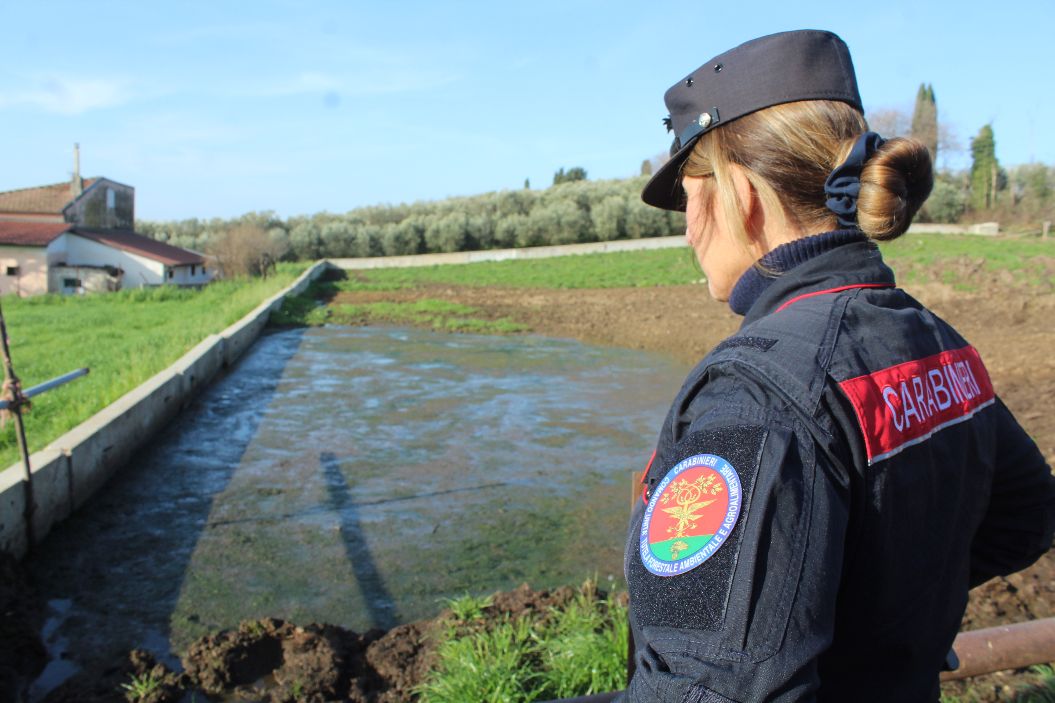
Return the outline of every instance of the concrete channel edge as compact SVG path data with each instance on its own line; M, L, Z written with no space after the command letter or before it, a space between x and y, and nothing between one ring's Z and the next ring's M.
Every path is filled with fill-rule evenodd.
M221 369L231 366L255 342L266 326L271 312L279 307L286 296L300 294L332 264L320 260L283 290L269 297L241 319L218 334L209 335L175 362L31 456L34 501L33 536L38 543L59 523L87 501L142 445L170 422L180 411ZM21 466L19 462L0 472L0 548L20 558L29 550L24 514L25 503Z

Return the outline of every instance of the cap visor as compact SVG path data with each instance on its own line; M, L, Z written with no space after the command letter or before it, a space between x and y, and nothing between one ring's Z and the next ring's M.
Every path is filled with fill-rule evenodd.
M681 167L697 140L693 139L678 151L654 173L652 177L643 188L641 197L646 204L666 210L679 211L685 211L685 197L680 182L680 175Z

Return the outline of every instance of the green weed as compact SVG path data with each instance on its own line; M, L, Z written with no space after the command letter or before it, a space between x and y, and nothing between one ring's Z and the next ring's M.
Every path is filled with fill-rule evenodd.
M482 618L486 609L492 605L493 599L491 596L476 596L466 593L465 595L455 598L444 599L445 603L456 620L463 623L471 622Z
M1051 665L1038 665L1030 668L1032 672L1038 677L1036 682L1018 693L1015 699L1016 703L1055 703L1055 667Z
M441 674L431 678L417 690L423 703L463 703L468 700L495 703L514 703L537 700L543 691L538 684L538 675L524 664L533 657L535 650L531 625L525 618L509 622L502 622L486 633L476 636L446 639L438 649Z
M120 684L120 688L124 690L126 699L133 702L142 700L159 688L163 680L153 672L148 672L140 675L133 675L128 683Z
M593 582L586 582L572 601L562 608L510 621L504 620L486 630L475 629L478 622L476 613L482 609L481 599L468 596L448 602L459 621L471 627L449 627L438 649L439 664L419 691L423 703L443 703L466 700L516 702L579 696L621 689L625 684L628 639L626 607L613 598L598 600Z
M558 611L552 625L545 630L540 646L543 656L543 680L548 698L563 698L600 693L620 689L625 686L628 645L627 607L611 600L598 604L588 595L589 591L585 588L565 609Z

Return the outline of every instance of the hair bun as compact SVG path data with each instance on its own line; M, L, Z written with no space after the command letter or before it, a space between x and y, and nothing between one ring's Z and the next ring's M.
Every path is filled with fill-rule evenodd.
M913 218L930 194L933 184L933 169L929 151L922 142L909 138L893 138L884 143L865 164L860 175L861 187L857 202L857 217L859 226L870 238L881 241L895 239L907 230Z

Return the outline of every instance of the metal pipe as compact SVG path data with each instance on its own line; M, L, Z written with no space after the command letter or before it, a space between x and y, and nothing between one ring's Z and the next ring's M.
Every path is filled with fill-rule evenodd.
M1042 619L960 633L955 640L953 649L961 662L957 670L941 673L941 681L956 680L993 672L1027 667L1032 665L1049 663L1055 661L1055 618Z
M83 376L89 374L89 368L85 367L68 373L32 387L22 392L25 398L30 398L62 385ZM0 409L8 409L10 406L10 402L6 400L0 400Z

